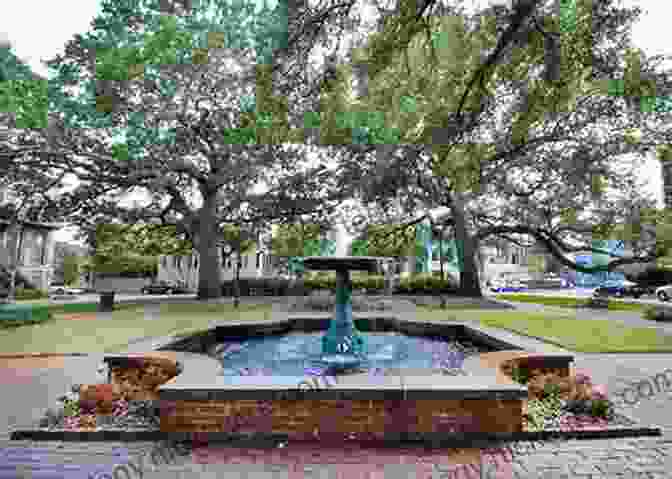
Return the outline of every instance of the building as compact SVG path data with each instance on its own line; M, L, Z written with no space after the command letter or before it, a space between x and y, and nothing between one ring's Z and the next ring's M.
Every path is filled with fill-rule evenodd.
M665 208L672 208L672 161L661 161L660 163L661 165L662 179L663 195Z
M46 290L51 282L53 276L54 248L54 232L64 226L60 224L36 222L23 222L18 225L0 217L0 264L5 272L14 266L18 247L18 274L26 279L31 286ZM0 206L15 200L13 193L8 189L1 189L0 194Z
M199 270L199 256L197 251L193 251L192 255L184 256L160 255L159 260L157 280L186 284L188 288L196 290L198 286ZM259 240L251 250L241 255L241 267L239 275L241 279L258 278L263 277L276 276L282 272L276 266L277 262L270 254L264 246L267 242L269 232L260 234ZM222 282L234 279L236 274L237 254L233 252L227 255L224 249L225 244L221 244L218 250L218 262L220 266L220 278Z

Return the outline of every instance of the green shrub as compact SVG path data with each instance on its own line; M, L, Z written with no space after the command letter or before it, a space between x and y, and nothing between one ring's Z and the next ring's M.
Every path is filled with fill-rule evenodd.
M384 290L385 282L383 275L363 275L361 276L353 277L351 281L353 290L366 289L367 292L380 291Z
M286 296L289 292L290 281L282 278L241 278L239 282L240 292L240 296L250 296L255 289L258 295L262 294L267 295ZM222 283L222 295L230 297L234 295L234 280L229 280Z
M642 314L644 319L656 321L672 321L672 309L664 307L652 306L645 308Z
M335 291L336 287L336 278L335 273L325 272L320 272L316 273L309 273L304 276L304 286L308 292L312 291L325 290Z
M396 291L401 294L428 294L447 293L455 291L455 288L449 279L438 278L432 274L428 273L419 273L401 279Z
M15 292L15 300L30 300L43 299L48 297L48 293L43 290L37 289L31 289L17 288Z
M0 304L0 326L5 327L19 326L25 324L33 324L43 322L49 320L52 316L48 305L28 305L6 304Z

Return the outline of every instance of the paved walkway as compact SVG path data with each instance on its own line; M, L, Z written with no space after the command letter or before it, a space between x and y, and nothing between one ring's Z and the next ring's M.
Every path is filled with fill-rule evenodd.
M664 372L672 359L672 354L575 354L577 367L589 370L595 382L606 384L609 390L617 393L634 383L633 392L624 395L628 402L640 401L636 404L630 405L620 400L619 410L644 424L662 427L664 435L659 438L600 440L579 440L543 444L526 453L518 455L508 470L502 466L495 475L481 477L510 478L637 478L656 479L672 477L672 404L668 387L658 391L654 377ZM25 365L11 369L0 367L2 413L0 427L4 434L0 439L0 464L9 464L15 475L2 475L10 471L0 466L0 478L16 476L16 464L29 463L37 458L36 448L41 448L39 463L59 464L107 464L108 470L115 464L126 462L124 454L119 455L120 448L130 450L126 456L133 457L146 456L155 445L150 443L78 443L7 441L9 427L28 424L37 418L74 384L97 382L96 369L104 355L59 358L52 363L43 361L36 370ZM147 469L143 478L192 477L242 477L251 474L257 477L340 477L334 473L338 467L343 475L353 479L366 470L380 454L368 450L363 454L343 457L342 450L322 450L319 457L312 454L305 462L316 465L309 469L296 465L299 458L290 455L291 445L284 456L274 459L275 465L261 463L263 458L269 459L270 451L258 451L254 459L252 450L218 449L208 460L214 464L200 464L190 456L178 458L175 465L163 465L152 472ZM382 469L392 477L478 477L475 473L459 476L447 465L431 459L432 466L403 465L390 463ZM146 350L156 341L141 341L129 347L129 352ZM520 341L532 347L534 340L518 337ZM40 476L35 474L31 477L75 477L74 473L67 476ZM290 474L289 463L295 464L296 473ZM613 320L613 312L600 312ZM108 477L112 476L91 476L86 479ZM52 472L61 470L54 467Z

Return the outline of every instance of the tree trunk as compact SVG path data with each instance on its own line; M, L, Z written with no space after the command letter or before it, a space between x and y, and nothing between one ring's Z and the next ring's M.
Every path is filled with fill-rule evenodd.
M445 278L444 271L444 254L443 239L445 226L441 230L441 235L439 239L439 251L440 271L442 282Z
M239 307L241 294L240 287L240 279L241 259L242 261L241 254L241 243L242 242L238 241L237 246L236 271L235 279L234 284L234 307L237 308Z
M455 235L460 263L460 284L457 292L462 296L471 297L482 297L478 267L475 256L478 251L478 246L476 238L470 235L467 230L464 202L460 195L456 193L450 206L454 221Z
M198 228L199 276L198 299L203 299L220 298L222 295L222 286L220 280L220 264L218 257L216 210L216 194L211 194L207 196L204 194L204 203L199 212L199 223Z

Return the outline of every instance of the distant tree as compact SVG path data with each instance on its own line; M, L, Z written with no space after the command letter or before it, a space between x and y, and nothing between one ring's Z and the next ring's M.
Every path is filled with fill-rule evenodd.
M291 272L298 273L302 273L303 269L301 264L296 262L292 263L293 258L301 258L305 256L319 255L319 241L324 230L320 224L315 224L298 222L293 224L279 224L271 239L271 249L272 253L278 260L278 265L282 268L288 268Z
M78 284L80 277L79 275L80 271L80 264L81 260L78 256L69 254L64 256L63 261L63 273L64 283L67 285L74 285Z
M192 250L190 241L177 238L174 226L166 225L144 225L106 224L97 226L95 230L95 251L88 269L97 273L112 274L141 274L152 275L156 274L159 255L190 255Z

